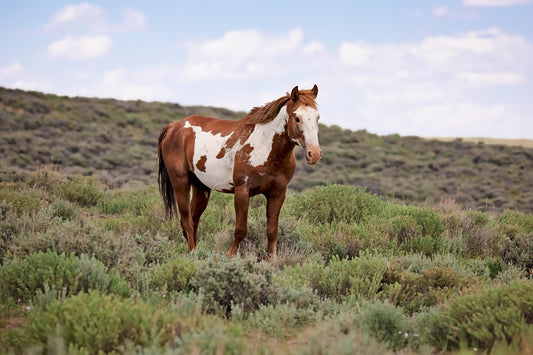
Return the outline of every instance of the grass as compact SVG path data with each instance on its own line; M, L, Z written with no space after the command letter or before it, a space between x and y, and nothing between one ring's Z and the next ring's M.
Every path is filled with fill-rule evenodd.
M189 255L176 220L165 220L162 203L155 185L113 190L94 177L67 174L53 167L23 174L0 185L0 352L92 353L287 353L428 353L478 349L492 353L525 352L533 343L532 245L533 215L515 210L482 212L465 209L448 200L424 207L402 204L349 185L328 185L289 195L281 212L277 263L271 264L261 261L266 244L263 198L255 197L250 206L250 232L238 257L229 259L223 255L231 242L234 224L232 195L214 193L200 225L198 251Z

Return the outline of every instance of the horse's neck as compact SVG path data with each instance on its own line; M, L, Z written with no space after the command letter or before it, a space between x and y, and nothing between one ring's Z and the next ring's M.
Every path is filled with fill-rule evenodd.
M271 143L271 148L272 156L279 160L282 160L288 157L292 154L295 144L290 139L286 131L289 116L287 112L287 108L285 105L273 120L264 124L257 125L255 129L262 132L261 136L264 137L264 144L268 144Z

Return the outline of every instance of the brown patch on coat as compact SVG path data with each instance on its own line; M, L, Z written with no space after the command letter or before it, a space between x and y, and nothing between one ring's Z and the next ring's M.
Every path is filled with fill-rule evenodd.
M205 155L203 155L199 160L196 165L199 171L206 172L206 166L207 156Z
M225 154L226 150L225 147L222 147L218 154L217 154L216 158L219 159L223 158Z
M215 158L220 159L224 157L227 149L233 148L238 141L241 145L245 143L254 130L256 125L246 124L237 128L233 133L228 139Z

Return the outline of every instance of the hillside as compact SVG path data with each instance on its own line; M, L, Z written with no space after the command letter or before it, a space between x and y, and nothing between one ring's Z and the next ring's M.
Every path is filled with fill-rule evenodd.
M459 139L448 142L396 135L379 136L363 131L344 130L339 127L321 125L320 139L324 157L316 166L307 166L299 149L296 154L299 160L296 174L290 185L291 191L303 191L317 184L342 183L366 188L371 192L409 203L437 202L443 198L450 198L468 208L486 210L510 208L533 212L533 149L519 146L511 146L467 142ZM156 140L160 129L167 123L195 113L229 119L236 119L245 115L227 109L197 106L182 106L178 104L136 101L121 101L112 99L74 98L0 88L0 181L16 180L22 172L33 171L44 165L52 164L61 167L65 172L94 176L112 188L124 186L151 184L156 181Z

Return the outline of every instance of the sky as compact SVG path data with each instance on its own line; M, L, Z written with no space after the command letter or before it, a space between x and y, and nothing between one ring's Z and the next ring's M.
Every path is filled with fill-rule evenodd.
M297 85L301 88L319 87L318 104L322 123L355 130L363 129L381 135L392 134L443 137L533 138L533 0L365 1L330 0L326 1L203 1L117 0L77 2L52 0L26 1L0 0L0 86L64 95L171 102L183 105L212 105L244 112L278 98Z

